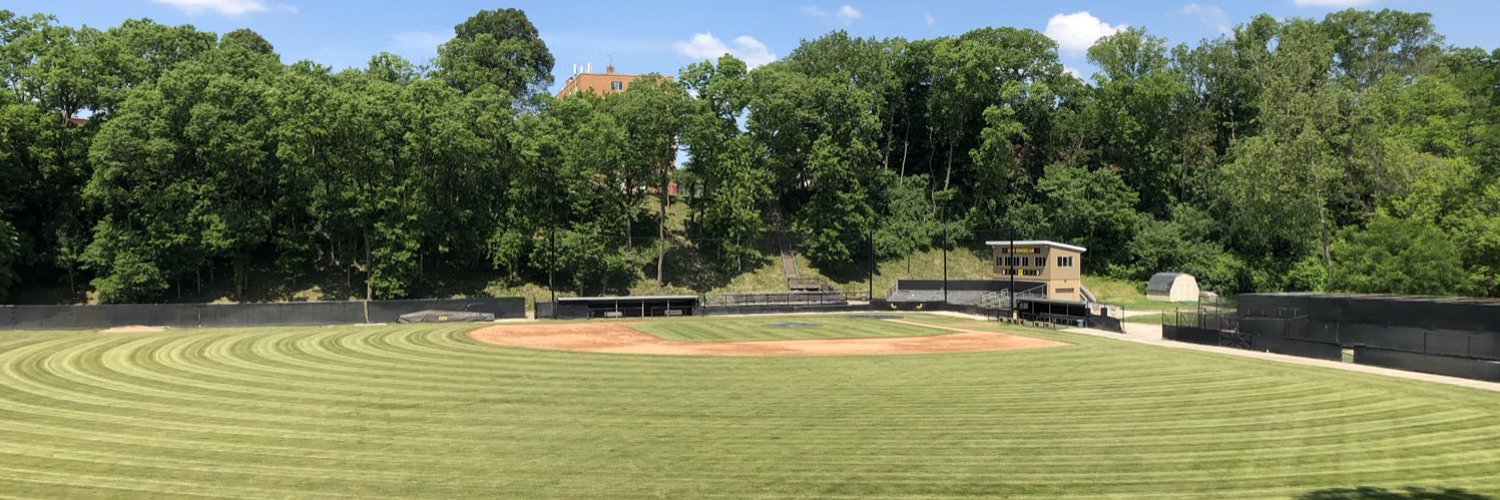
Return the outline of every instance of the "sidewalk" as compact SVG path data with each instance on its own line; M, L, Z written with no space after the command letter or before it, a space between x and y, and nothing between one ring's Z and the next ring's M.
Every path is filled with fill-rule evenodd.
M1064 331L1177 349L1187 349L1312 366L1331 368L1467 387L1496 392L1500 392L1500 383L1452 377L1372 366L1293 356L1256 351L1172 341L1163 339L1160 325L1151 325L1126 322L1122 324L1125 330L1124 334L1089 328L1069 328Z

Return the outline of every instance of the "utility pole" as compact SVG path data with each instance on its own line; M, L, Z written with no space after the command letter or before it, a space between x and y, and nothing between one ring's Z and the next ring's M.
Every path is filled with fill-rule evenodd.
M941 212L940 218L943 228L942 258L943 278L943 302L948 304L948 275L947 252L947 247L949 242L948 227L945 220L946 208Z
M557 302L554 279L556 258L555 235L556 223L554 222L549 230L549 255L548 282L550 298L552 305L552 314L554 320L557 316Z
M555 240L556 236L556 227L558 223L556 215L556 193L550 193L548 199L550 211L549 246L548 285L552 311L552 318L557 320L558 314L558 307L555 289L555 278L556 250Z

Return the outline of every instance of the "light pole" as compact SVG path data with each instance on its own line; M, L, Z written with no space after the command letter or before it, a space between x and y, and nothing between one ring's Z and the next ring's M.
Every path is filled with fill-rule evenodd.
M875 220L872 214L870 228L868 232L868 240L870 256L869 277L867 300L872 302L874 298L873 291L873 286L876 272L877 262L874 233L875 229Z
M1012 319L1017 318L1016 309L1016 289L1015 278L1016 270L1015 265L1016 261L1015 252L1015 233L1012 220L1010 229L1009 254L1007 261L1009 267L1010 283L1010 307Z
M948 227L945 220L946 208L945 206L940 213L940 222L943 228L942 256L943 296L944 305L948 303L948 276L947 247L949 242Z

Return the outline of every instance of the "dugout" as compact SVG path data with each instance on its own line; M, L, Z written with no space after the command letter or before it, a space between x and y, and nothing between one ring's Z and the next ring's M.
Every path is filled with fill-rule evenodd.
M1090 314L1088 304L1082 301L1059 299L1027 298L1017 298L1016 303L1016 309L1018 317L1028 320L1080 326L1086 324Z
M694 295L663 295L659 296L616 296L559 298L552 306L551 316L556 319L625 318L639 317L692 316L699 307L699 297Z

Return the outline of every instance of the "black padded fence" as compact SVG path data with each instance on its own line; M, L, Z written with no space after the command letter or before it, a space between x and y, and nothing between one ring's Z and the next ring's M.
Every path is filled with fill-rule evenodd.
M1361 346L1355 346L1354 351L1354 363L1472 379L1500 382L1500 362L1488 360L1450 356L1415 353Z
M394 323L402 314L424 310L448 310L493 313L497 319L525 318L525 301L520 297L464 299L432 299L225 304L161 304L0 306L0 329L94 329L130 325L178 327L204 327L376 323Z
M1221 331L1213 329L1209 329L1192 326L1181 326L1166 324L1162 326L1162 337L1168 340L1205 345L1209 345L1216 346L1221 345Z
M1298 294L1247 294L1240 297L1242 329L1258 334L1265 332L1282 332L1281 336L1298 340L1338 344L1345 347L1360 346L1413 353L1500 360L1500 301L1493 300L1365 295Z

